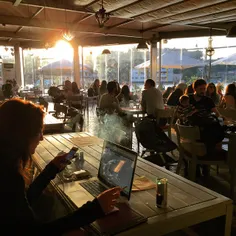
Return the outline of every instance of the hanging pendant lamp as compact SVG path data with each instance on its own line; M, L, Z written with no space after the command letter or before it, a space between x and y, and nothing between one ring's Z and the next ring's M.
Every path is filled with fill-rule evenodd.
M142 32L141 30L142 34L142 40L144 41L142 41L138 44L136 49L139 50L145 50L149 49L147 44L145 40L143 38L143 22L142 24Z
M103 0L102 1L102 5L101 9L100 9L95 13L95 17L97 21L100 28L104 27L104 25L110 18L110 13L106 13L106 11L103 6Z

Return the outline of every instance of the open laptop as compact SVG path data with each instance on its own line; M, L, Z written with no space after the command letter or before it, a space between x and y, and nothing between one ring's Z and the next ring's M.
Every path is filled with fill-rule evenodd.
M122 195L129 200L131 195L133 181L137 159L137 153L131 150L116 144L108 141L104 141L103 149L101 158L98 172L98 176L82 183L79 184L94 197L98 196L99 194L107 189L118 186L125 189L122 190L121 195Z

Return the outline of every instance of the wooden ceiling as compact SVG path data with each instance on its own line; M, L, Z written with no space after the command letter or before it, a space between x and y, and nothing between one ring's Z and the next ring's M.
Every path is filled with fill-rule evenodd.
M11 46L17 44L24 48L31 47L44 47L46 43L50 44L61 37L61 32L65 29L69 29L75 36L74 41L80 45L87 46L95 46L111 44L116 44L137 43L143 40L159 40L165 38L175 38L209 36L209 29L212 28L212 35L226 35L227 30L236 23L236 1L226 0L104 0L103 5L107 12L111 14L110 19L105 23L105 27L99 28L98 24L95 18L95 12L101 8L101 1L95 0L6 0L0 2L0 45L7 45Z

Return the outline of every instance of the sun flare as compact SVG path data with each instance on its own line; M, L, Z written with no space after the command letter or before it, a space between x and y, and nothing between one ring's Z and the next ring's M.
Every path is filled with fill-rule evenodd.
M59 59L65 59L72 60L73 58L73 49L71 45L67 42L63 40L58 40L54 48L52 49L54 49L54 53L53 53L54 58Z

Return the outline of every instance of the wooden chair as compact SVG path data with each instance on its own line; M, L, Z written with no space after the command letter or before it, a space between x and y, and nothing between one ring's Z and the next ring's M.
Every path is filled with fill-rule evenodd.
M65 125L69 125L70 123L71 116L68 115L68 111L69 107L66 105L61 104L57 103L55 103L54 106L54 111L48 113L54 113L54 116L58 119L62 120L64 124ZM71 132L72 131L74 132L76 129L76 123L71 127ZM65 130L66 131L70 131L70 130ZM65 129L65 127L63 128Z
M218 107L217 109L220 114L228 120L233 121L235 121L236 123L236 109L228 108L220 108Z
M67 105L68 103L69 107L73 107L81 111L82 114L86 114L85 113L86 106L85 101L83 97L83 95L72 95L74 96L69 96L67 99Z
M170 139L172 139L171 136L171 129L175 127L173 123L174 119L175 108L170 108L166 109L156 109L156 115L157 123L159 123L161 119L166 119L167 121L166 125L160 127L166 132L168 132L168 135Z
M47 113L49 104L43 97L39 97L38 100L40 105L43 106L43 107L46 111Z
M208 156L206 149L205 144L199 141L200 139L200 132L198 127L180 125L177 122L176 127L178 144L180 153L179 160L176 172L178 175L181 167L185 158L189 163L189 167L188 171L190 180L195 181L196 179L196 169L198 164L203 165L209 165L224 166L228 165L230 174L230 191L231 197L234 197L235 173L236 160L235 159L236 151L234 147L236 144L236 134L232 135L229 139L228 150L229 150L227 156L223 155L217 154L213 156Z

